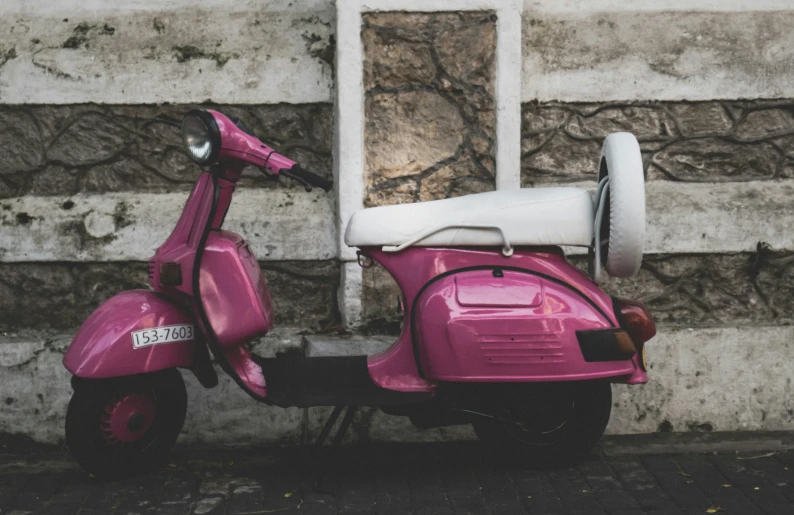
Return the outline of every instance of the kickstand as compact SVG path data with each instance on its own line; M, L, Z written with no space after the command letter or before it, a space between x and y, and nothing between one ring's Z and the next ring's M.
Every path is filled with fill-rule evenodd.
M320 434L314 444L316 451L322 452L323 445L345 406L336 406L326 422ZM331 446L332 450L338 448L351 424L357 407L352 405L346 407L347 409L340 425L333 439ZM329 459L328 455L320 456L321 463L315 470L316 474L313 484L313 491L323 494L334 495L336 493L322 489L322 482L329 467Z

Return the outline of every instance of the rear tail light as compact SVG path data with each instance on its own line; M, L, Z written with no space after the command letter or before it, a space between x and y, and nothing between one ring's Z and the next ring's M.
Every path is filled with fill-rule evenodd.
M639 302L621 299L616 299L617 308L618 314L622 327L628 332L635 344L639 345L651 339L656 333L656 329L651 316L643 304Z

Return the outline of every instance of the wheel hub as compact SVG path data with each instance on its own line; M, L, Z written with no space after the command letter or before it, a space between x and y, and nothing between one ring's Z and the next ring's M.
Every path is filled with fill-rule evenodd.
M151 396L141 393L133 393L110 402L105 407L101 419L101 427L103 435L106 441L113 444L120 443L130 443L140 440L150 429L154 420L155 412L155 402Z

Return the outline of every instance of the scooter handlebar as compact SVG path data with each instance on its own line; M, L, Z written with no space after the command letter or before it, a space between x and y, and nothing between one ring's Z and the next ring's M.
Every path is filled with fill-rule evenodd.
M298 164L296 164L288 169L281 169L278 175L284 175L299 181L309 188L313 186L320 188L327 192L331 190L333 186L333 182L305 169Z

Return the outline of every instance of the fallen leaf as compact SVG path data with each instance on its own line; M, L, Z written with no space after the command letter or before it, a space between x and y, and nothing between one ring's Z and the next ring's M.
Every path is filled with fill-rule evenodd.
M722 511L726 511L720 506L715 506L713 505L707 509L706 512L711 514L716 513Z
M760 487L754 487L754 490L760 490Z
M679 471L678 474L685 477L691 477L691 475L690 474L685 472L682 470L683 471Z
M283 497L285 498L289 498L290 497L293 495L292 492L289 492L285 493Z
M742 460L747 460L756 459L774 456L780 454L780 452L776 451L772 451L774 452L771 452L755 456L743 457L737 457L737 459Z
M733 486L730 484L724 484L720 486L723 488L729 488Z

